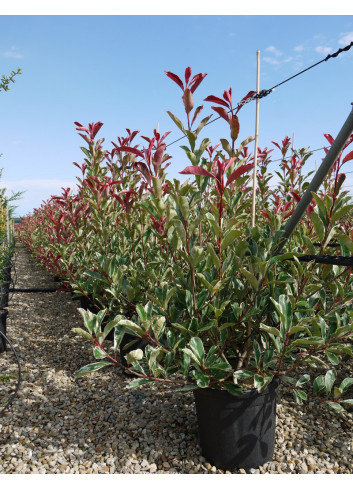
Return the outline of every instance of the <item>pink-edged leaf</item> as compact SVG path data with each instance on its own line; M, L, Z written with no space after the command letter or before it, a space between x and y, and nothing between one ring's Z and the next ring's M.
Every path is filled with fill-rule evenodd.
M219 107L211 106L212 109L216 112L224 119L229 123L230 117L228 113L223 107Z
M199 73L193 77L190 83L190 89L193 94L194 92L203 80L207 74L208 73Z
M281 150L282 149L280 145L277 143L273 141L272 140L272 144L274 144L277 148Z
M185 71L185 81L186 85L188 84L192 71L190 67L187 67Z
M229 119L229 122L231 130L231 137L234 142L238 137L240 128L240 126L238 116L234 115Z
M103 125L102 121L97 123L93 124L92 129L92 133L91 131L92 136L92 140L94 138Z
M75 125L79 127L76 128L76 130L80 130L84 131L89 132L88 128L87 128L81 124L77 122L74 122Z
M191 126L192 126L196 119L198 115L199 115L203 108L203 105L202 105L200 106L199 106L195 109L191 124Z
M224 171L227 171L233 162L235 161L236 157L234 157L228 160L227 161L224 168Z
M180 86L180 87L184 92L184 85L180 78L176 75L174 73L165 71L165 74L176 83Z
M172 131L167 131L169 132L165 132L160 139L159 143L160 142L161 143L171 132Z
M232 102L232 89L230 88L229 90L225 90L223 94L223 97L231 106Z
M139 150L137 148L125 146L120 146L122 147L117 147L115 148L119 151L122 151L134 154L143 158L144 156L144 154Z
M325 132L324 136L329 142L332 146L332 143L333 145L334 139L330 134L326 134Z
M290 193L297 202L300 202L301 198L299 194L293 191L291 192Z
M90 139L87 135L79 133L79 134L88 144L90 143Z
M230 108L228 104L225 101L218 97L211 95L204 99L204 101L212 102L213 103L217 103L228 108Z
M351 152L347 154L344 158L342 162L342 164L347 163L345 162L349 161L353 159L353 151L351 151Z
M211 178L215 178L215 176L211 173L205 169L201 167L197 166L188 166L182 171L178 173L183 174L188 174L206 176Z
M235 169L229 177L226 183L226 187L227 186L242 175L247 172L251 170L254 166L254 164L245 164Z
M247 95L244 97L242 99L238 105L236 112L236 113L241 109L244 104L245 100L249 99L251 97L256 94L256 91L249 91Z
M141 162L137 162L135 166L137 167L143 176L146 180L146 181L150 183L151 179L151 175L150 171L145 163Z
M154 154L153 161L155 168L159 167L162 161L164 151L165 151L166 146L165 144L161 144L155 152Z

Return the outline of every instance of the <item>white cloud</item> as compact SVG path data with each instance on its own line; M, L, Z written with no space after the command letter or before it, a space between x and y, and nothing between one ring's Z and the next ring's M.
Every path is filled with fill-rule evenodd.
M299 45L295 47L294 46L294 51L297 52L302 52L304 50L304 46L303 45Z
M264 62L274 65L279 65L282 63L277 59L269 57L264 57L263 60Z
M353 42L353 32L350 32L346 33L339 39L338 43L341 45L345 46Z
M11 47L9 50L2 53L4 55L2 56L13 58L23 58L24 56L20 53L18 51L16 47L15 46L11 46Z
M318 46L314 48L316 52L320 53L318 54L326 55L330 54L332 52L332 48L331 47L323 46Z
M278 57L282 56L283 53L274 46L270 46L265 49L266 51L271 53L275 56Z

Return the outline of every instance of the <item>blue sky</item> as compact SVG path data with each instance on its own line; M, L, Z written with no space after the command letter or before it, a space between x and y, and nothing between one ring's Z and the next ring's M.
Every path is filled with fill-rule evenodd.
M135 2L136 8L117 13L104 8L99 11L110 15L97 15L97 9L90 15L70 15L78 11L48 9L32 8L31 12L50 15L28 15L26 8L15 10L0 8L0 74L6 74L20 66L22 71L8 93L0 92L0 168L4 169L0 184L14 191L27 190L18 205L17 215L23 215L40 206L43 200L61 192L61 186L74 186L78 169L71 163L83 161L82 140L75 129L74 120L84 124L100 121L104 124L99 134L105 138L105 147L111 149L111 141L125 134L125 128L140 131L140 135L151 136L158 122L160 132L172 131L166 142L170 143L182 135L167 114L167 109L185 121L180 88L164 75L165 69L182 77L188 65L194 73L205 72L207 76L195 93L195 106L201 104L208 95L222 96L224 90L232 87L235 103L256 86L256 51L260 50L260 90L269 88L353 41L353 15L309 15L303 10L301 15L274 15L284 10L265 10L271 15L263 15L263 9L254 9L261 15L216 15L229 12L222 8L224 2L217 2L218 11L196 16L183 4L185 14L180 16L181 10L160 10L164 15L146 15L146 10ZM353 48L348 52L323 63L278 88L260 102L259 146L275 148L271 142L295 135L295 146L316 149L326 144L323 133L330 133L335 137L351 110L353 70ZM238 142L255 133L255 101L243 107L239 114L241 129ZM168 175L173 178L188 164L179 142L169 147L167 152L173 156ZM201 135L209 137L214 145L223 137L229 138L227 123L221 119L206 127ZM321 162L324 153L319 151L309 161L308 171ZM205 101L203 115L212 114L210 104ZM279 158L279 151L275 149L272 154L274 159ZM353 189L353 178L346 181ZM79 12L91 13L86 7ZM273 163L271 169L275 170L278 163Z

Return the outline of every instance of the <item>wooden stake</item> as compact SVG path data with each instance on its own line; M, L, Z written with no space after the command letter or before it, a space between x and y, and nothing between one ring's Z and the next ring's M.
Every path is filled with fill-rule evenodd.
M253 183L252 206L252 216L251 223L252 229L255 225L255 208L256 198L257 176L257 160L258 146L259 124L259 97L256 100L256 111L255 134L255 143L254 160ZM256 89L258 94L260 90L260 52L258 49L257 54L257 80Z
M293 131L292 144L292 152L294 152L294 146L295 134Z

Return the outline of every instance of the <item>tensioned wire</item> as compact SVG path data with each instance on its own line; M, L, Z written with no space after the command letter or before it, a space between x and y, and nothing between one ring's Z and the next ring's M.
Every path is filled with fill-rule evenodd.
M317 66L323 62L336 57L343 52L349 50L353 45L353 40L351 43L343 48L341 48L335 52L326 56L326 57L321 60L288 78L268 89L264 89L257 93L253 95L244 101L238 103L236 108L239 108L244 105L256 99L260 99L265 97L271 93L278 87L284 84L311 69ZM168 147L185 138L187 136L184 135L165 146ZM219 117L214 118L206 123L205 126L210 124L221 118L221 116L217 116ZM230 113L231 109L227 112ZM317 149L312 151L318 151Z

